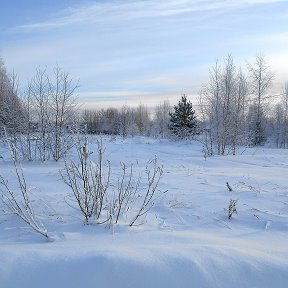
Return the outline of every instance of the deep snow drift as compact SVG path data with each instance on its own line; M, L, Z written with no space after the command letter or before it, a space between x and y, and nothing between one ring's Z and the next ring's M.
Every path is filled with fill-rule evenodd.
M158 162L164 166L164 175L160 182L159 189L168 191L163 198L159 198L148 214L143 225L129 228L124 218L120 224L110 227L95 225L84 225L82 215L69 204L69 196L71 192L61 179L59 169L63 168L64 162L21 163L28 184L31 188L31 195L36 212L48 230L52 241L33 233L16 216L0 214L0 288L34 287L161 287L288 287L288 186L287 181L288 161L287 150L262 148L252 149L244 149L236 156L211 157L205 160L201 152L202 148L199 143L174 142L138 137L125 139L108 137L102 139L105 148L105 158L110 160L112 170L118 170L120 161L135 164L136 169L143 170L147 161L157 156ZM15 186L15 176L8 156L2 146L0 153L0 172ZM228 221L227 211L230 199L237 199L237 213ZM95 139L90 138L90 150L96 149ZM227 180L234 191L229 192L226 186Z

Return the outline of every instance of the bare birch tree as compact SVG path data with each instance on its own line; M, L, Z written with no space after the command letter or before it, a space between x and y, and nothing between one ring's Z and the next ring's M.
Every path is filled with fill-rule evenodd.
M283 125L283 140L282 147L284 148L288 148L288 82L285 83L283 94L282 97L283 115L284 113Z
M266 61L265 57L262 55L257 55L253 64L248 64L248 68L250 73L249 77L250 77L252 93L254 97L254 101L255 111L254 121L250 125L250 129L251 145L260 145L264 143L266 139L265 138L265 104L267 103L267 99L269 99L268 91L272 84L274 78L274 74L271 71L269 66Z
M204 123L206 123L204 130L204 151L206 155L212 155L215 153L219 155L223 155L229 153L235 154L238 146L243 138L241 133L243 133L245 120L246 96L248 92L248 88L246 78L241 70L238 72L231 55L228 55L222 67L217 60L215 65L210 71L210 78L209 82L204 88L201 93L200 100L200 107Z
M233 118L232 127L232 154L235 156L238 145L242 144L246 144L245 141L246 136L245 135L247 131L245 126L247 103L248 89L248 85L246 77L242 71L241 69L240 69L237 76L236 83L236 89Z
M167 100L162 103L156 106L155 111L155 116L153 120L152 133L155 137L160 137L164 138L169 136L170 131L169 128L170 118L169 113L171 112L172 108L168 100Z
M49 105L51 116L51 123L53 127L51 138L52 136L51 147L52 151L53 159L57 161L64 155L71 146L71 135L69 132L69 125L71 125L75 119L74 110L76 103L75 94L75 90L79 87L78 82L75 83L70 76L68 72L64 72L58 65L53 72L53 80L49 79Z
M142 135L147 135L149 128L149 115L148 110L146 106L142 104L139 104L137 108L132 112L134 112L133 115L134 121L138 129L137 129L139 134Z
M279 103L275 106L274 111L274 130L273 128L276 145L279 148L288 148L288 82L286 82L283 91L282 96Z
M37 124L38 137L37 146L38 151L40 160L44 161L49 159L50 155L51 125L51 115L49 109L49 97L50 95L49 78L47 74L46 69L37 68L35 76L31 79L31 89L33 100L33 104L35 111L35 121Z

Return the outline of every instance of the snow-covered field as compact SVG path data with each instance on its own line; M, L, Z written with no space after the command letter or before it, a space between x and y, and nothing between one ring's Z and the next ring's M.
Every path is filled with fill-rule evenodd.
M49 161L44 163L34 162L22 164L27 183L31 188L33 204L37 213L48 230L53 241L48 241L42 236L30 232L21 221L14 216L0 215L0 288L27 287L31 288L60 287L121 287L126 288L157 287L242 287L288 287L288 159L287 150L262 148L244 149L236 156L215 157L204 159L201 145L196 142L174 142L138 137L125 139L108 137L103 139L106 159L110 159L112 171L118 169L120 161L127 163L135 163L135 167L143 170L147 161L157 156L158 162L164 166L164 174L158 189L168 190L164 198L159 198L148 214L143 225L129 228L124 218L121 223L110 228L103 225L84 225L82 215L68 204L69 187L64 184L59 174L59 169L63 168L64 163ZM2 147L0 153L0 173L13 182L14 175L12 163ZM228 221L227 211L230 199L237 199L237 213ZM90 149L96 149L95 139L91 138ZM233 189L230 193L226 186L227 181Z

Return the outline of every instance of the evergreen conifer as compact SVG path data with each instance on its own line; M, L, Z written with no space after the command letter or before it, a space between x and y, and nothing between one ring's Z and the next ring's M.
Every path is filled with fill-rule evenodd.
M174 111L169 113L170 119L170 123L169 128L173 135L181 139L192 137L198 134L199 134L197 120L195 114L195 110L193 110L192 104L188 99L187 101L187 96L184 94L181 98L177 105L174 106Z

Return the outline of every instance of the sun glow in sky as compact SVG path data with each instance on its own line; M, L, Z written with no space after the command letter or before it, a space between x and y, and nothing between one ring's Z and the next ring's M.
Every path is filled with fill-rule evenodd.
M70 74L75 80L80 80L79 101L89 106L121 106L125 104L135 105L139 103L155 105L168 99L174 104L183 92L195 97L209 76L209 69L217 59L223 59L231 52L236 63L240 63L244 66L258 53L264 54L276 76L275 85L280 87L288 78L288 1L272 0L238 0L96 0L92 1L70 0L0 0L0 53L10 71L14 69L20 77L20 82L25 84L39 66L51 69L57 64Z

